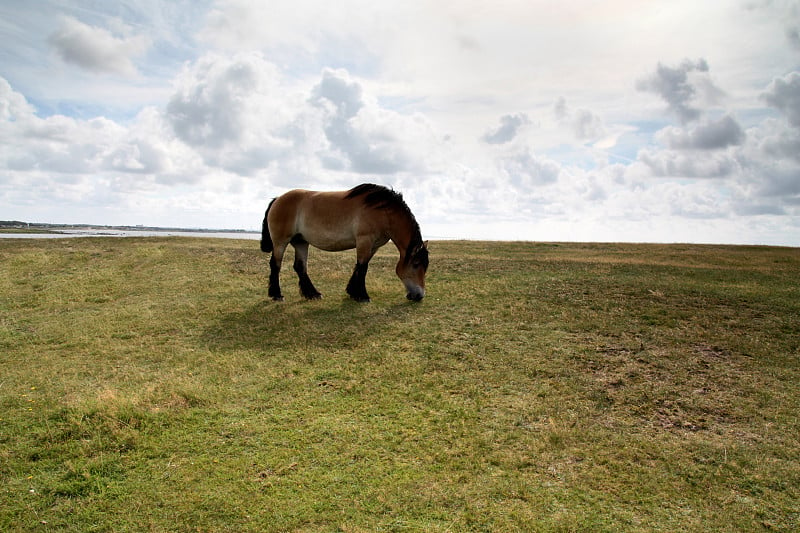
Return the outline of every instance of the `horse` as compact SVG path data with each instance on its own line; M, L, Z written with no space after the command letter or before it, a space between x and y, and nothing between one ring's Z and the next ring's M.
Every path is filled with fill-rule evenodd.
M311 191L299 189L289 191L271 201L265 213L262 228L261 251L271 253L268 295L274 301L283 301L279 278L280 270L285 250L290 243L295 249L294 269L298 276L301 295L311 301L322 297L306 273L309 245L325 251L341 251L355 248L357 261L345 291L356 302L369 302L370 298L366 290L365 279L369 262L378 249L391 240L400 252L395 271L406 288L408 300L419 302L425 295L425 275L429 265L427 241L423 241L418 223L400 193L379 185L365 183L346 191Z

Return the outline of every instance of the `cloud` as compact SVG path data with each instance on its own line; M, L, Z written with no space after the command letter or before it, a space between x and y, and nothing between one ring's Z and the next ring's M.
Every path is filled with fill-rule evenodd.
M794 128L789 128L781 121L770 119L749 130L747 143L737 151L737 158L742 169L737 181L743 192L742 195L747 198L760 199L769 198L771 202L787 205L794 200L800 200L800 131Z
M327 180L334 173L377 174L385 175L423 169L429 164L430 156L439 145L429 121L421 114L404 115L382 107L375 96L367 93L362 84L345 70L324 69L315 83L292 80L260 53L242 53L229 56L209 54L186 66L175 84L175 90L166 107L164 118L176 137L201 156L207 165L243 176L267 176L276 183L287 183L311 175Z
M106 29L90 26L70 17L64 17L58 30L50 35L48 42L63 60L95 73L119 74L129 76L136 74L137 70L132 61L132 57L143 54L150 44L149 39L143 36L116 37Z
M512 141L516 136L520 128L531 123L528 117L525 113L518 113L511 115L505 115L500 118L500 126L493 130L491 130L482 136L482 140L489 144L503 144Z
M222 168L243 176L255 175L296 145L298 130L292 127L302 101L297 91L283 85L281 76L277 68L258 53L246 53L228 57L210 54L187 66L178 78L175 91L167 104L164 116L177 138L201 154L209 165Z
M82 195L88 182L98 185L109 176L113 176L117 188L124 189L139 183L152 182L156 176L165 183L174 182L198 181L202 175L198 168L196 158L182 142L176 140L164 121L161 113L153 108L145 108L125 126L100 116L86 121L58 114L40 118L23 96L12 89L4 79L0 78L0 110L9 110L0 114L0 167L22 182L44 175L62 185L80 189ZM68 196L69 192L65 187L63 193Z
M761 124L757 130L753 130L753 135L757 140L758 146L757 151L767 160L773 160L790 159L800 164L800 129L794 128L788 128L778 123L771 121L766 121Z
M555 183L561 174L561 168L558 163L550 159L532 153L527 148L518 152L502 157L499 161L500 168L507 177L512 185L521 191Z
M32 116L34 111L32 106L28 103L24 96L14 90L5 78L0 77L0 121L7 122L14 122L19 120L20 118Z
M438 144L432 136L432 128L425 118L418 114L407 116L380 107L373 98L367 99L360 83L351 78L346 70L325 69L319 83L312 89L309 101L322 115L323 130L328 144L327 148L320 151L319 155L324 167L330 170L347 170L361 174L390 174L424 168L428 152Z
M677 67L670 67L659 63L654 74L638 81L636 86L638 90L657 94L663 98L668 106L668 110L676 115L682 124L696 120L701 116L702 110L694 106L699 97L703 96L706 100L715 101L722 93L708 77L709 67L705 59L694 61L686 59Z
M769 118L747 130L747 142L736 152L743 170L738 182L742 189L743 202L748 200L763 210L765 206L773 206L777 209L791 209L795 214L800 203L800 73L795 71L784 76L773 79L761 95L761 100L780 111L784 118ZM747 214L747 209L739 209L739 214Z
M0 111L3 119L0 123L0 160L4 167L20 172L52 172L60 175L93 173L102 166L103 156L108 147L117 141L123 129L111 122L103 119L83 121L61 115L54 115L43 119L36 116L35 110L22 95L13 90L4 79L0 79Z
M351 79L346 71L325 69L321 81L313 88L311 102L323 111L326 115L324 130L326 137L335 153L323 154L324 163L329 169L338 170L348 169L358 173L390 174L405 169L411 161L396 142L391 132L385 131L378 137L370 138L364 130L369 126L367 118L358 116L365 106L363 99L363 91L359 83ZM372 127L377 125L372 121Z
M730 207L726 202L722 201L717 191L708 187L697 187L674 184L669 184L657 189L658 193L664 195L668 200L667 204L671 215L692 219L709 219L724 218L729 215Z
M638 155L638 160L649 168L653 176L660 177L691 178L719 178L728 177L738 169L736 159L726 152L720 153L691 152L672 150L642 149Z
M322 75L322 80L312 89L312 102L321 105L329 104L333 106L334 113L341 121L346 121L356 116L364 106L363 95L363 90L358 83L350 79L346 71L341 70L337 71L326 69Z
M761 96L766 103L782 112L787 118L789 122L792 126L800 128L800 72L794 71L781 78L775 78L770 84Z
M784 34L790 47L796 50L800 50L800 7L795 0L763 0L756 2L747 2L744 7L748 10L758 15L769 17L773 20L782 24L783 28Z
M583 141L604 138L609 135L602 120L599 116L589 110L579 108L573 112L567 105L565 98L561 97L556 103L553 109L554 114L559 123L567 127L577 139Z
M245 121L253 95L258 94L267 99L264 78L271 75L265 72L271 66L255 57L242 56L227 60L217 56L206 56L186 70L182 75L177 89L167 104L166 115L172 125L177 136L189 145L219 147L225 143L239 141L244 133Z
M675 150L709 150L720 149L741 144L745 138L745 134L738 122L731 115L726 115L718 120L705 120L692 127L687 129L672 127L668 127L656 134L656 139L670 149Z
M721 198L716 208L709 202L692 202L692 209L674 208L672 214L687 217L713 216L717 212L740 216L784 215L796 208L795 203L800 200L800 127L800 74L793 72L783 77L774 79L761 95L761 100L782 112L786 120L768 118L745 131L732 114L728 113L716 119L705 117L701 109L690 107L697 86L682 75L698 68L705 71L705 67L684 63L681 69L669 69L669 75L658 76L660 80L682 80L671 85L665 82L665 99L682 122L691 117L691 124L680 127L669 126L655 133L654 138L662 147L650 147L639 150L636 163L629 168L629 174L647 177L671 178L684 180L713 178L719 188L711 192ZM674 199L667 199L670 205L677 206Z
M786 33L787 39L792 47L796 49L800 50L800 26L791 26L786 28Z

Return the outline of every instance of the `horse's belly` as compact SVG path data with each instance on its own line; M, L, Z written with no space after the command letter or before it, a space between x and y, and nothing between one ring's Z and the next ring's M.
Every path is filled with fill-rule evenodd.
M333 236L317 235L312 238L310 238L304 234L303 236L306 241L313 246L322 250L329 251L341 251L355 248L356 244L355 239L347 239L340 236Z
M306 225L300 229L300 233L305 241L317 248L327 251L340 251L356 248L356 240L355 233L351 230L322 225Z

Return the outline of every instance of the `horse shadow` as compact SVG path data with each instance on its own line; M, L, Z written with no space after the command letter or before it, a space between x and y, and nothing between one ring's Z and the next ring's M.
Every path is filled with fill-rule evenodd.
M399 323L409 320L420 304L404 302L387 306L374 303L363 304L344 297L339 301L322 300L274 302L270 300L261 300L245 308L225 314L207 328L202 335L204 344L214 351L253 350L269 353L278 350L328 350L351 349L385 335Z

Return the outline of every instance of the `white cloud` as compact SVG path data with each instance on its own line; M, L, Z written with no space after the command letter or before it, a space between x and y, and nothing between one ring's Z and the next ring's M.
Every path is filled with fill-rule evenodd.
M555 183L558 179L561 172L561 168L558 162L533 154L527 148L517 152L502 156L498 162L503 173L507 176L510 183L521 191L529 190L536 187Z
M557 120L571 131L576 139L583 141L587 140L608 139L608 132L601 118L596 114L586 109L578 109L573 111L567 106L566 99L561 96L556 103L553 109Z
M243 176L254 176L293 147L292 121L295 117L298 96L292 88L283 85L280 74L274 66L257 53L229 56L210 54L187 66L178 78L175 91L166 106L165 119L179 139L197 151L210 166L222 168Z
M500 126L487 132L482 136L482 140L489 144L503 144L512 141L517 135L521 128L532 123L525 113L515 113L517 114L505 115L500 118Z
M148 38L141 36L126 36L116 37L107 29L89 26L71 17L64 17L58 30L51 34L48 41L62 59L67 62L96 73L110 73L130 76L136 74L137 70L133 63L132 58L143 54L150 43Z
M711 150L725 148L741 144L744 140L745 134L738 122L730 115L725 115L717 120L704 120L689 128L668 127L656 133L656 140L674 150Z
M795 71L788 74L782 78L775 78L761 97L771 106L779 110L785 115L792 126L800 128L800 72Z
M352 79L346 71L326 69L322 74L322 79L312 90L310 102L321 114L327 146L321 150L320 155L324 166L330 170L348 170L360 174L389 174L422 170L427 166L430 152L437 144L432 128L426 119L420 114L405 116L379 106L374 98L367 98L360 83Z
M23 95L13 90L11 86L6 79L0 77L0 120L5 123L12 122L27 118L33 114L33 109Z
M668 110L676 115L683 125L701 117L701 109L697 106L707 103L717 101L722 93L714 84L708 76L709 68L707 61L701 58L695 61L687 59L675 68L659 63L654 73L638 81L636 85L638 90L655 93L662 97L668 106Z

